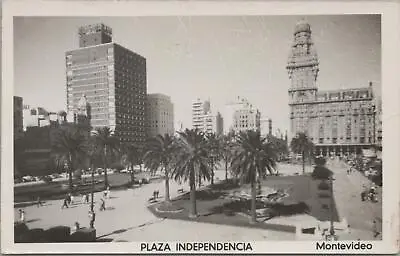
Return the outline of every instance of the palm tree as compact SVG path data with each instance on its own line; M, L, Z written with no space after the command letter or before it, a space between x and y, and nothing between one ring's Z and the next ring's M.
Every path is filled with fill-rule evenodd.
M165 178L165 201L168 202L170 201L169 188L169 182L171 165L173 158L174 160L174 155L176 151L175 141L174 137L168 134L164 134L164 136L158 135L149 139L146 144L145 155L144 153L143 159L145 166L154 172L160 168L164 170Z
M192 206L189 216L191 218L197 218L196 197L196 182L195 184L196 175L210 180L211 169L209 163L209 157L207 147L207 142L205 138L204 133L197 129L193 129L191 130L187 129L183 132L179 132L179 136L177 143L179 149L177 153L174 165L173 174L175 180L182 180L186 181L189 180L190 190L190 198Z
M221 138L214 133L210 133L206 135L207 145L207 147L209 151L209 156L210 156L209 160L211 169L211 184L214 184L214 178L215 174L214 169L220 164L218 164L222 157L222 142Z
M91 209L90 213L93 215L95 214L94 211L94 187L95 183L94 174L97 161L98 163L98 158L101 158L102 154L102 148L99 148L99 146L96 141L94 137L90 137L88 141L88 145L86 151L86 155L88 158L91 171L91 200L90 210ZM90 227L94 229L94 223L95 217L93 216L90 221Z
M223 136L221 140L221 146L222 154L221 156L224 163L225 169L225 180L228 180L228 166L231 160L234 146L233 139L234 139L234 135L233 133L229 133L229 134Z
M305 133L298 133L296 137L291 140L290 146L293 152L297 154L301 154L302 156L302 165L303 175L305 172L305 164L306 158L312 157L311 156L313 151L314 145L309 139Z
M276 168L276 156L271 144L267 142L266 138L262 138L259 131L248 130L240 133L237 139L237 146L232 160L231 167L243 180L251 184L251 223L256 223L256 196L257 192L256 185L259 178L266 178L267 172L272 173Z
M56 161L59 165L63 165L68 173L69 177L69 189L72 191L73 186L72 181L72 173L79 163L85 155L87 146L87 139L81 131L75 127L68 127L70 128L59 129L57 136L55 136L52 145L52 152L56 157Z
M95 143L102 149L103 153L104 174L105 184L105 188L107 188L109 184L108 185L107 168L107 158L119 150L119 142L118 138L114 135L114 131L112 130L108 127L103 127L101 128L96 128L93 132Z
M139 151L140 149L138 145L134 144L124 144L122 148L122 157L124 164L129 171L131 175L131 182L133 185L134 181L134 166L141 163L141 156Z

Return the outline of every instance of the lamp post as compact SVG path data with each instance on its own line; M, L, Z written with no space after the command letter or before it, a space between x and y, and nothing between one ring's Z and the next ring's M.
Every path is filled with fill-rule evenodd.
M94 206L94 167L92 164L91 173L92 182L91 194L91 203L89 215L90 221L90 228L94 228L95 217Z
M334 212L333 210L334 206L333 189L333 175L331 174L329 178L330 182L330 190L331 194L330 207L330 236L331 240L335 240L334 220Z

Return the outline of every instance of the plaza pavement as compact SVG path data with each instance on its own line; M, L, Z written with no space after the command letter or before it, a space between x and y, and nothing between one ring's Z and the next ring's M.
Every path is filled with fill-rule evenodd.
M131 189L111 190L111 198L106 200L107 211L99 212L99 202L102 193L95 193L95 206L96 216L95 227L97 231L97 236L104 241L152 241L167 240L171 241L178 240L182 241L201 240L296 240L295 234L291 233L278 231L195 222L167 219L160 219L156 217L147 209L148 201L154 190L160 190L161 201L165 192L164 181L159 181ZM351 227L350 233L340 235L339 239L358 239L367 240L372 239L372 218L381 216L379 205L368 202L361 202L360 195L362 184L366 182L366 178L356 171L351 175L347 175L345 167L329 166L334 173L335 180L334 187L335 202L339 212L339 216L346 218ZM48 200L43 207L29 206L25 208L27 224L30 228L47 228L59 225L73 226L75 221L79 222L82 227L89 225L88 212L91 204L81 204L81 198L73 198L77 203L68 209L61 210L62 200ZM295 225L297 223L310 223L314 221L313 217L306 215L297 215L292 217L280 218L274 218L269 221L271 223ZM288 175L302 172L301 167L285 164L279 164L280 173ZM186 184L180 185L170 179L170 198L177 197L179 187L188 192L190 187ZM216 182L225 178L225 170L218 170L215 176ZM15 219L18 219L18 209L15 209ZM312 168L308 167L305 172L310 172ZM203 181L204 186L209 184Z
M167 219L163 220L156 217L147 209L148 201L154 190L159 190L162 201L165 190L164 187L164 181L160 181L144 185L139 188L111 191L111 198L106 200L106 205L107 211L99 212L99 201L102 193L95 193L95 203L96 218L95 225L97 236L104 241L141 241L178 240L182 241L199 240L294 240L294 234L285 232L221 225ZM80 223L81 227L89 226L89 221L88 212L91 204L81 204L81 198L74 197L76 204L67 209L61 209L63 200L52 200L45 202L45 205L41 207L34 205L25 208L27 224L29 228L47 228L59 225L73 226L76 221ZM170 183L170 195L172 199L178 195L177 190L182 187L185 191L189 191L189 187L186 183L182 186L171 180ZM216 171L216 179L224 179L225 171ZM15 210L15 219L18 220L18 207ZM208 184L203 182L203 186Z

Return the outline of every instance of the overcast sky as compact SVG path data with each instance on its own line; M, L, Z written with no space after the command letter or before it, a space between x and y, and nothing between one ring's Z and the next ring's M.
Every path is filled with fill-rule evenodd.
M14 33L15 95L22 96L25 104L44 107L49 111L57 111L65 109L66 99L65 52L78 47L78 28L82 25L103 22L113 29L113 41L147 58L147 83L148 93L163 93L171 96L175 109L175 124L181 121L185 127L191 127L191 104L196 98L210 99L213 110L223 112L224 105L238 96L245 97L261 111L263 117L272 117L274 129L289 129L288 91L290 83L285 67L293 38L293 32L297 21L304 18L311 24L312 36L320 61L320 71L317 83L320 90L359 87L368 86L369 81L374 81L376 93L380 95L381 65L381 22L379 15L342 15L338 16L251 16L144 17L126 18L121 17L77 18L50 17L42 18L33 17L15 18L14 23Z

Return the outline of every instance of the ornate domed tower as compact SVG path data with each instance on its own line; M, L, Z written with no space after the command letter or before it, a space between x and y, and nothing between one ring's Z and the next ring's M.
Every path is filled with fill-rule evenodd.
M304 20L302 20L296 24L294 32L294 39L286 68L291 81L291 85L288 91L289 95L290 116L291 122L290 137L292 138L299 132L307 132L307 126L310 109L309 108L310 103L316 100L317 88L316 82L319 70L319 63L318 58L311 36L311 29L309 24Z

